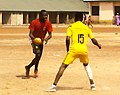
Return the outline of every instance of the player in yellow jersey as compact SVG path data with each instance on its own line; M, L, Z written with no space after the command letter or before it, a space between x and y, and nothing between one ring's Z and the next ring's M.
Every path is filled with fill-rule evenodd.
M56 91L56 86L60 78L63 74L64 70L68 67L69 64L73 63L73 61L77 58L81 59L80 60L80 62L82 62L84 67L87 72L87 74L89 78L91 90L95 90L95 85L93 79L92 71L89 64L87 63L89 63L88 54L88 50L86 45L88 40L88 36L91 39L93 44L97 46L98 46L99 49L101 49L101 45L98 42L94 37L90 28L88 28L88 26L82 23L83 18L83 14L81 13L76 13L75 18L75 23L72 24L68 27L66 35L66 41L67 55L66 55L64 60L56 76L55 80L52 85L47 91ZM71 45L70 46L70 41L71 41ZM70 39L71 37L71 40Z

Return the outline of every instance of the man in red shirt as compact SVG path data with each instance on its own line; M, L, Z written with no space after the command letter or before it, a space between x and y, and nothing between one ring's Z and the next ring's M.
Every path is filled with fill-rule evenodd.
M29 77L30 68L34 65L35 65L34 74L35 79L37 76L38 78L38 66L42 53L43 49L43 41L44 43L44 40L46 45L48 41L52 36L52 30L53 32L52 23L51 25L50 21L47 20L48 16L48 14L46 10L41 10L40 14L39 19L36 19L31 22L29 28L30 29L29 36L31 41L32 49L33 47L33 52L35 55L35 57L29 65L25 66L26 72L26 77ZM42 44L39 45L35 44L33 40L36 38L41 38L42 42ZM45 35L48 33L48 36Z

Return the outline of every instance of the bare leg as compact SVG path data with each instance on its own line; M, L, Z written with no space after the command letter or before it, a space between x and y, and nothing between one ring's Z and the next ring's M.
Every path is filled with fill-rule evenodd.
M48 90L45 91L55 92L56 90L56 86L59 80L63 74L64 70L66 69L68 65L65 65L63 62L62 65L60 67L55 79L54 82Z
M68 65L65 65L63 62L61 66L62 67L60 67L55 79L54 83L52 84L56 85L57 85L57 84L59 80L63 74L64 70L66 69Z

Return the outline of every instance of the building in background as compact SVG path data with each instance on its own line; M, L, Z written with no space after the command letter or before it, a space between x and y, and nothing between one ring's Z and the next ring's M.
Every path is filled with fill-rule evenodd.
M49 15L49 19L52 23L53 24L61 24L65 23L66 24L70 23L74 21L74 14L77 12L81 12L87 15L87 18L90 14L92 17L93 24L97 23L104 24L114 24L115 22L115 15L118 13L120 13L120 0L0 0L0 25L26 25L30 24L30 22L34 19L39 17L39 14L40 10L44 9L48 11Z
M0 24L3 25L26 25L30 24L30 22L34 19L39 17L39 14L40 10L44 9L48 11L49 14L48 19L53 23L51 24L56 24L69 23L73 22L74 16L74 15L76 12L89 13L88 3L87 2L83 2L83 0L0 0Z
M108 24L114 24L115 22L115 15L118 13L120 13L120 0L83 0L84 2L88 2L89 6L89 15L91 15L94 23L100 23L103 24L101 23Z

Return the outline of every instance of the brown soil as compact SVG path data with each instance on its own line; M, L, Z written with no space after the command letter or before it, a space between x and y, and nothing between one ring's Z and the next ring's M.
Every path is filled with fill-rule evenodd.
M39 66L39 77L37 78L30 77L30 79L22 79L25 75L25 71L24 66L30 63L33 58L34 58L34 54L32 53L32 49L28 39L28 35L29 29L25 28L4 28L0 29L0 83L0 94L3 95L120 95L120 90L119 92L120 84L120 32L120 28L111 27L107 28L97 27L99 28L93 28L93 32L96 38L102 45L102 49L100 51L96 46L92 45L92 44L90 40L88 41L89 55L90 63L93 73L94 79L96 86L97 90L95 91L91 91L89 86L89 82L85 71L82 65L82 63L80 63L78 59L75 60L73 64L68 67L65 72L58 84L57 92L53 93L45 92L45 90L49 88L49 87L52 83L59 68L63 60L66 53L65 44L65 34L66 28L54 28L53 38L50 40L48 44L44 46L44 51ZM32 66L30 74L33 75L33 71L34 69Z

